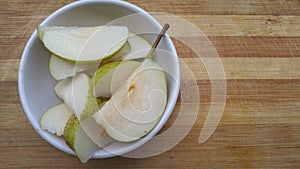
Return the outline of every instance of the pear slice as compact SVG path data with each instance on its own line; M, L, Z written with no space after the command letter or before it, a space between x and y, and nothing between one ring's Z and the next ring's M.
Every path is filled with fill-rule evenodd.
M123 85L113 94L111 99L105 103L103 107L93 115L97 123L101 125L112 138L118 141L124 142L128 142L136 140L142 137L150 132L158 122L165 109L167 100L166 96L167 92L165 75L161 67L150 59L146 59L139 68L136 69Z
M138 35L131 33L130 33L127 41L130 47L130 51L121 55L116 55L106 60L111 61L118 61L131 60L140 59L146 57L149 52L151 48L151 46L149 42L142 37Z
M38 38L42 41L43 33L45 30L54 30L59 29L63 29L66 27L52 26L38 26L37 29Z
M71 26L73 27L58 26L38 26L37 29L38 38L41 40L42 40L44 31L54 30L58 30L71 29L69 28L75 29L79 29L83 27ZM94 29L94 27L87 27L84 29Z
M104 65L111 62L117 61L121 61L123 59L119 59L121 58L125 55L126 55L130 52L131 48L129 42L127 41L120 51L113 55L113 56L102 60L101 65Z
M69 108L64 104L61 104L54 106L45 111L42 116L40 122L40 126L41 128L46 130L55 135L59 136L63 135L64 129L65 126L68 120L71 116L73 114Z
M75 115L72 115L69 119L65 127L64 132L64 136L66 144L74 151L82 163L86 163L93 155L96 151L100 149L100 147L90 139L86 133L81 126L80 123Z
M66 125L64 129L64 136L66 144L74 151L82 163L86 163L93 155L96 151L108 145L113 142L112 138L108 136L104 129L99 125L98 125L92 117L88 117L82 121L80 122L75 115L72 115L68 120Z
M83 129L88 137L95 143L100 147L102 147L102 148L115 141L108 135L103 127L96 123L93 117L88 117L86 118L80 122Z
M77 73L74 77L65 79L58 82L56 86L54 88L55 92L59 98L61 98L64 102L72 111L77 117L78 119L82 120L86 117L91 115L99 109L98 107L97 100L92 94L91 81L90 77L89 77L84 73Z
M93 86L93 93L95 97L109 97L118 89L120 85L124 83L125 81L132 73L138 66L140 66L141 62L133 61L125 61L123 62L112 62L104 65L99 68L94 74L92 78ZM113 78L114 80L112 84L112 82Z
M138 35L131 33L130 34L128 38L128 41L131 48L129 53L119 58L121 60L129 60L138 59L146 57L149 52L151 48L151 46L149 42L142 37Z
M75 63L61 58L53 54L52 54L50 58L49 67L49 71L51 75L54 79L58 81L70 77L74 76L75 74L79 72L83 72L89 75L90 76L92 76L98 68L99 66L99 61L91 62L77 62ZM128 42L126 42L124 46L123 46L121 50L112 56L114 58L118 58L130 52L130 47ZM111 59L103 61L104 62L108 63Z
M102 108L93 115L97 123L101 125L112 138L121 142L128 142L136 140L146 135L155 127L163 113L167 104L167 88L165 75L161 66L152 60L153 54L157 46L163 35L170 26L166 23L162 30L142 64L133 72L123 85L112 95L111 99L104 104Z
M70 77L75 76L76 73L80 72L84 72L91 76L93 75L93 74L98 68L99 63L98 62L84 63L80 62L76 63L70 62L66 60L56 56L57 55L52 54L50 59L49 66L49 71L51 75L54 79L58 81Z
M42 40L46 48L52 53L58 56L68 60L75 61L98 61L102 59L107 58L119 51L126 42L128 37L129 32L127 27L121 26L103 26L101 27L75 28L62 29L50 30L44 30L42 36Z

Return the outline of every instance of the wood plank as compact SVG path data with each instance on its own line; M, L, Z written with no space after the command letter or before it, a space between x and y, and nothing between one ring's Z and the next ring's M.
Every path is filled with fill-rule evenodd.
M167 15L159 13L155 13L151 14L163 25L167 21L173 29L168 30L168 34L173 35L185 35L189 33L194 32L192 28L193 25L208 36L282 36L287 37L296 36L300 36L300 27L298 26L300 23L300 16L284 16L262 15L181 15L177 16Z
M3 159L3 168L72 168L76 169L83 168L99 168L99 166L106 168L183 168L258 168L297 168L297 157L299 148L292 149L288 148L264 147L263 151L259 148L246 147L238 149L234 148L229 151L224 148L220 148L204 149L200 146L195 146L195 144L190 144L186 146L179 145L177 149L174 149L169 152L156 157L141 159L133 159L118 157L117 158L92 160L87 164L80 164L75 157L65 155L60 152L56 153L48 149L41 147L33 147L28 148L24 147L20 147L18 150L9 148L3 148L3 152L18 152L19 158L13 158L12 155ZM40 155L35 153L37 151L41 152ZM27 153L31 151L28 155Z
M227 161L227 157L231 157L227 167L249 166L253 167L257 166L284 167L287 159L292 162L289 166L294 166L298 163L294 163L300 154L299 147L300 143L294 140L300 140L300 117L299 110L300 80L263 80L248 79L244 80L227 80L228 91L227 102L224 114L219 126L211 138L204 144L199 144L197 139L207 113L209 108L211 93L209 80L198 80L199 91L201 98L199 115L194 126L186 138L178 145L168 152L159 156L146 159L129 159L120 157L102 160L92 160L84 166L90 167L101 166L119 167L120 161L126 166L130 168L139 168L145 165L155 167L170 167L168 163L161 163L158 161L165 160L175 163L174 166L189 167L197 167L200 163L206 166L215 166L214 163L219 165L218 161ZM15 167L30 168L40 166L47 166L51 163L55 164L56 168L78 167L79 162L76 158L61 152L45 142L32 128L22 111L20 105L10 104L0 104L0 116L2 120L0 123L0 137L1 138L0 145L3 155L1 168L11 168ZM175 108L174 113L166 124L166 128L172 125L176 119L176 114L179 110L180 99ZM188 87L188 81L183 81L182 87ZM23 163L24 159L32 162L28 163ZM194 157L188 160L184 156ZM19 158L14 158L17 152Z
M226 37L221 37L208 37L212 43L215 47L220 57L268 57L273 58L296 57L300 57L300 37L277 37L279 36L273 37L232 37L224 36Z
M249 58L234 58L220 58L225 71L226 79L296 79L300 77L300 57L284 58L273 58L269 57ZM209 77L205 66L211 66L209 65L204 65L199 58L181 58L181 64L187 64L190 68L194 74L196 80L202 80L209 79ZM1 81L17 81L17 68L16 63L19 59L6 61L0 59L0 67L1 69L1 65L7 65L0 70ZM204 60L210 60L210 64L216 64L218 60L215 60L207 58L201 58ZM188 70L181 68L182 74L186 74ZM182 76L183 80L186 76Z
M300 16L295 17L291 16L252 16L248 15L244 16L229 15L225 16L189 16L181 15L189 20L205 33L214 44L218 50L229 50L228 52L224 51L224 55L232 53L236 55L239 51L243 50L243 56L248 55L254 52L261 54L258 52L266 52L258 49L262 44L268 51L274 51L275 56L285 53L286 54L291 53L282 51L285 50L291 50L293 55L299 55L300 29L297 25L300 25ZM13 59L21 57L24 46L37 25L46 17L37 18L34 16L23 17L15 19L9 16L4 16L3 20L3 24L12 22L11 27L0 27L0 51L0 59L11 58ZM173 21L172 28L169 32L170 35L174 34L177 35L184 34L186 29L185 24L184 26L180 23ZM161 21L163 24L165 21L164 17L160 17ZM283 49L281 49L279 45L282 45ZM282 50L279 53L278 50Z
M291 43L291 47L297 47L299 51L299 44L300 29L298 25L300 24L300 16L260 16L244 15L246 16L232 15L221 16L215 15L202 15L198 16L184 15L179 15L181 16L197 26L200 30L204 32L206 36L212 37L217 36L225 36L229 41L233 35L234 39L237 36L244 36L241 41L248 40L246 36L253 36L265 38L266 36L271 38L277 37L276 41L282 37L286 39L282 41L291 41L286 43ZM48 12L44 15L42 11L37 10L34 14L26 16L14 17L10 15L12 11L3 14L3 24L9 24L9 27L0 27L0 58L20 58L22 52L27 40L30 36L36 27L42 20L48 16ZM182 34L186 36L187 25L183 25L177 21L171 20L172 29L170 29L169 34L172 35L172 31L177 30L175 35ZM162 23L166 22L163 16L156 15L157 19ZM237 39L236 42L240 45L241 45ZM291 40L287 39L291 37ZM248 38L251 40L252 37ZM265 42L270 43L272 42Z
M3 81L17 81L18 77L18 73L19 65L20 60L18 59L0 59L0 82Z
M46 16L50 14L57 9L74 1L69 0L59 1L51 1L43 0L39 1L35 0L28 0L24 1L12 0L7 1L5 0L1 0L1 5L0 3L1 11L1 17L5 18L6 16L15 17L15 18L20 17L28 16L33 17L40 17L34 15L38 13L43 13L44 15L42 16Z
M20 58L24 47L28 39L33 32L36 27L47 17L53 12L57 9L73 1L68 0L62 1L24 1L15 0L5 1L5 0L0 3L0 48L0 58Z
M275 57L273 58L282 57L300 57L300 37L254 37L236 36L238 37L230 36L224 36L226 37L218 36L210 36L206 38L206 41L196 40L192 43L199 43L200 46L206 44L210 41L217 51L220 57ZM177 39L173 37L172 39L175 46L180 57L197 57L191 49L186 45L180 41L182 39ZM14 55L13 53L9 53L10 51L8 47L1 52L8 54L0 58L4 59L7 58L11 58L15 59L20 58L22 52L17 52L20 54ZM0 69L4 69L4 64L6 63L1 63L3 61L0 61ZM190 38L185 36L184 41ZM7 46L1 46L4 48ZM14 66L16 66L20 63L19 63Z
M177 19L181 17L185 19L196 26L208 36L300 36L300 29L298 26L300 23L300 16L276 16L260 15L256 16L250 15L187 15L181 15L173 17L169 17L165 15L157 14L153 13L152 15L162 24L168 21L173 28L169 32L172 36L172 31L180 32L185 33L188 25L184 25ZM40 19L46 18L48 15L41 17L32 16L16 18L8 15L3 17L4 23L11 22L14 20L12 27L4 27L0 28L0 32L1 38L7 37L11 40L14 38L21 38L28 37L33 31L36 26L43 20ZM42 14L37 12L36 15L40 16ZM11 45L9 40L8 43L7 45Z
M223 125L241 126L246 125L279 126L292 124L293 125L300 124L300 113L299 115L300 107L300 79L296 80L276 80L272 79L264 80L250 79L242 80L227 80L225 111L221 123ZM219 103L211 103L212 93L211 85L209 80L197 80L197 86L199 91L200 101L200 106L198 124L203 125L211 104L217 105ZM182 80L181 89L183 88L185 92L182 96L184 100L180 97L178 98L177 105L179 106L182 104L188 105L192 103L197 99L194 91L188 89L192 87L190 82ZM171 119L170 125L175 121L175 119ZM175 110L175 112L180 110Z
M19 104L6 104L2 103L0 106L1 118L1 122L0 129L1 131L13 129L11 130L27 130L32 128L29 123L22 109L22 106ZM13 135L13 134L2 132L0 133L2 134L9 135L7 134ZM10 139L8 136L7 139Z
M293 124L298 124L300 114L296 112L300 111L299 103L300 101L299 94L300 96L300 79L283 79L279 80L273 79L260 80L256 79L244 79L246 80L238 79L239 80L234 79L230 80L227 80L227 94L226 111L231 113L229 120L223 124L229 125L230 124L234 125L239 124L244 125L260 124L264 125L276 123L281 124L289 122ZM1 118L6 125L2 124L0 129L10 129L10 125L15 127L11 129L15 129L22 130L26 122L20 103L7 103L1 102L0 109L2 113ZM209 109L209 104L211 104L211 89L209 80L197 80L200 97L201 109L202 114ZM186 90L191 84L188 80L182 80L181 87L186 89L183 91L190 92L183 94L188 95L191 97L185 98L185 103L193 103L194 91ZM15 92L16 91L8 91L6 96L4 98L8 97L15 98L12 100L17 100L19 99ZM183 103L180 97L179 97L177 102L178 106ZM264 122L259 119L262 118L270 118ZM241 115L246 117L244 119L240 119ZM14 124L15 120L19 123ZM16 84L12 84L11 86L16 86ZM200 117L205 117L205 113L204 115ZM258 119L251 119L256 117ZM267 89L272 89L271 91Z
M0 107L3 104L19 104L20 102L18 90L18 85L17 81L0 81L0 91L1 95L0 100Z
M299 103L300 101L299 94L300 96L300 79L296 80L290 80L286 79L280 80L271 79L267 80L248 79L244 80L227 80L227 96L225 112L229 112L227 116L225 115L223 123L225 125L266 125L279 124L277 125L286 124L300 124L300 114L296 112L300 111ZM1 129L10 129L11 126L15 126L12 129L22 130L26 122L25 117L22 111L20 104L2 103L0 109L2 113L3 124L1 125ZM197 83L200 96L200 118L202 122L206 116L205 112L207 112L211 103L211 89L209 80L198 80ZM179 96L175 110L179 112L180 104L187 104L193 103L194 91L189 91L187 88L192 84L183 80L181 87L186 89L183 91L190 92L184 94L191 97L186 98L184 103ZM7 95L17 99L19 98L9 91ZM14 124L16 120L19 123ZM267 90L271 88L271 91ZM19 113L23 115L21 117ZM172 125L172 122L168 123Z
M300 2L297 0L290 0L286 1L286 0L265 1L257 0L247 1L233 0L229 1L217 0L196 0L198 1L192 0L179 1L167 0L161 1L139 0L129 0L129 1L141 7L147 11L161 12L173 14L178 14L201 15L296 15L300 15L299 7L300 9Z
M197 167L200 163L206 166L211 166L215 162L218 166L220 161L227 161L229 157L231 162L227 166L268 166L271 162L275 166L285 166L283 162L287 159L292 162L296 161L299 154L299 148L296 148L300 143L292 141L299 138L299 123L290 124L268 125L257 125L241 124L239 127L223 122L235 116L231 111L226 111L219 127L209 141L204 144L199 144L197 138L202 124L197 123L186 138L181 143L171 150L166 153L159 156L145 159L129 159L120 157L102 160L92 160L84 166L88 167L103 166L118 167L122 160L122 167L139 168L143 165L155 167L160 167L164 168L169 167L169 162L174 162L176 166L189 167ZM13 132L8 137L2 136L0 138L7 138L0 141L3 156L1 168L5 168L20 167L20 165L25 165L21 168L30 168L38 166L48 165L51 163L59 168L75 166L79 166L79 161L74 157L68 155L55 149L44 141L32 130L18 130L8 129ZM167 160L167 163L159 163L163 159ZM23 162L26 158L27 161L35 161L29 163ZM17 152L19 158L14 158ZM292 167L298 163L291 163ZM186 156L192 157L188 159L184 158ZM7 133L1 131L1 135ZM280 159L281 162L274 162Z
M160 167L165 168L170 167L168 163L166 164L159 162L164 159L172 163L173 159L176 166L189 167L196 167L198 163L205 165L213 165L207 161L212 161L218 165L220 161L227 161L227 156L234 165L235 166L239 166L245 163L248 165L255 166L259 161L260 166L265 166L272 162L273 166L284 166L285 162L288 158L292 163L288 165L293 166L297 165L296 161L299 154L299 148L291 148L296 147L300 144L285 138L296 138L300 136L296 129L299 125L295 126L279 126L275 127L265 126L242 126L239 128L232 126L220 126L209 141L204 144L198 144L196 139L199 131L194 129L190 133L181 143L171 150L166 153L159 156L145 159L129 159L118 157L110 159L98 160L92 160L87 164L84 165L90 167L98 165L103 166L118 167L122 160L122 167L137 168L141 168L141 165L152 166L156 168ZM3 156L1 168L5 167L9 168L16 167L20 167L20 165L24 165L22 168L47 165L52 164L58 167L64 168L62 167L80 166L77 158L66 154L54 148L48 144L41 143L37 146L26 146L21 144L18 146L9 146L1 147ZM183 158L187 156L192 157L188 159ZM17 152L19 158L15 158ZM280 159L283 161L274 162ZM279 131L283 135L278 135ZM24 143L32 141L33 140L29 140ZM246 131L251 131L251 133L245 132ZM28 163L23 160L30 161ZM35 144L34 141L31 145Z
M266 57L264 58L220 58L225 71L226 79L300 79L300 58L270 58ZM205 67L218 63L218 59L213 60L208 58L203 58L203 60L210 60L210 65L205 65L197 58L181 58L182 64L187 64L190 68L194 74L196 80L203 80L210 79L208 75L207 71ZM188 73L188 70L182 68L181 71L182 75ZM186 80L186 76L182 76L182 79ZM216 78L222 78L221 76Z
M283 149L281 153L264 153L259 154L260 150L257 148L244 148L239 150L237 149L231 151L227 151L223 149L218 149L214 151L208 150L203 150L199 148L195 148L198 152L189 153L185 152L178 153L179 151L172 152L172 155L167 154L156 157L145 159L135 159L117 158L101 160L92 160L87 164L83 165L75 162L78 159L67 158L61 155L57 156L50 154L48 155L52 158L50 160L43 156L41 157L35 154L30 154L26 159L25 155L20 153L22 158L32 162L23 162L20 158L11 162L15 168L38 168L43 167L48 168L52 166L56 168L75 168L73 169L82 168L99 168L99 166L104 166L103 168L177 168L225 168L266 168L295 168L297 163L296 155L294 152L298 150L297 148L292 150ZM27 153L26 149L21 148L20 152L24 152ZM273 155L273 159L269 159L267 155ZM272 147L266 149L270 152ZM10 149L4 149L7 151L13 151ZM251 159L246 159L249 155ZM209 158L210 156L214 156L214 158ZM37 150L43 151L41 148ZM48 160L48 164L44 163ZM221 160L223 164L219 164ZM286 163L287 160L291 163Z
M202 55L205 56L205 47L209 45L210 47L214 47L218 54L221 58L226 57L238 57L242 58L247 57L270 57L274 58L295 57L300 57L300 37L258 37L236 36L238 37L230 36L210 36L206 38L200 38L195 39L192 37L183 36L178 38L172 37L172 40L176 48L179 57L184 58L192 58L199 57L185 44L185 40L190 43L199 44L200 51L204 54Z

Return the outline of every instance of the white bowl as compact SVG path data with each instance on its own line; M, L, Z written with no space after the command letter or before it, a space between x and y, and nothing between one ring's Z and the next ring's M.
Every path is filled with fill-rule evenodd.
M61 102L54 93L53 88L56 83L49 74L48 67L50 53L44 47L37 36L37 32L35 30L27 43L22 55L19 71L18 85L20 98L25 114L35 130L48 142L60 150L74 155L74 153L65 143L64 139L51 134L40 128L39 123L41 116L45 110ZM41 23L41 25L81 26L88 26L103 25L117 19L113 24L128 26L130 31L136 33L159 33L161 26L155 19L139 7L123 1L77 1L61 8L56 11ZM180 81L180 69L178 57L174 45L169 37L165 37L159 44L159 48L170 53L169 57L158 57L154 56L154 60L161 64L163 68L167 73L168 97L168 101L166 109L158 125L144 138L134 142L128 143L115 143L111 144L104 150L97 151L93 158L105 158L123 154L133 150L142 145L159 131L165 123L171 114L175 105L179 91ZM151 44L156 36L144 36ZM121 17L139 13L130 17L119 19Z

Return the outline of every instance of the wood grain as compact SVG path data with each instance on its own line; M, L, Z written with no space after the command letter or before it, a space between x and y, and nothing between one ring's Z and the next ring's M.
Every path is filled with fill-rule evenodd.
M160 1L136 0L130 0L128 1L138 5L143 8L147 11L162 12L180 15L182 14L201 15L276 15L286 15L299 16L300 14L299 8L300 2L296 0L288 0L262 1L258 0L248 1L233 0L229 1L217 0L192 0L180 1L166 0L162 2Z
M286 37L295 36L299 36L300 30L299 26L294 26L300 24L300 16L285 16L263 15L176 15L192 23L199 29L204 32L208 36L281 36ZM166 17L164 17L165 13L150 13L161 23L166 22ZM170 25L179 32L185 32L186 26L182 26L180 23L174 25ZM177 17L171 18L167 17L170 23L176 22ZM169 32L172 32L172 28Z
M220 58L225 73L226 79L280 79L296 79L300 78L300 57L277 58L265 57L228 57L224 58ZM17 81L18 67L19 59L8 59L8 60L0 62L0 76L1 74L0 83L0 91L1 89L1 81L3 81L3 90L5 90L6 86ZM206 80L210 78L205 66L201 60L208 60L211 58L200 58L196 57L183 57L180 59L181 63L187 65L191 70L194 75L196 80ZM190 77L185 78L184 74L189 70L182 69L182 80L189 80ZM4 68L6 69L1 69L1 67Z
M189 0L185 1L173 0L158 1L142 0L128 0L150 12L164 12L181 17L191 22L204 32L217 51L224 68L227 86L226 106L220 124L210 139L203 144L198 144L199 135L211 104L212 94L211 84L206 67L194 52L179 39L173 38L180 60L189 67L194 74L200 98L200 107L196 121L188 135L177 145L172 149L162 154L151 158L137 159L118 157L107 159L91 159L88 164L81 164L76 157L63 153L49 144L35 132L23 112L18 93L18 67L23 49L29 37L40 22L57 9L71 2L70 0L55 1L17 0L0 0L0 136L0 168L76 168L204 168L300 168L300 32L300 0L273 0L268 1L256 0L252 1L242 0L225 1L221 0ZM182 104L195 104L194 97L196 91L189 91L184 101L179 97L172 115L160 133L162 133L172 126L176 120ZM181 91L192 87L191 78L186 70L182 69ZM186 25L171 28L185 33ZM158 15L154 15L159 21L164 22Z

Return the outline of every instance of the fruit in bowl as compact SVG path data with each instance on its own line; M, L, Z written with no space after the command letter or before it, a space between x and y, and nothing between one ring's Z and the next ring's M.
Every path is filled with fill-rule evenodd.
M159 24L149 15L139 8L128 3L120 1L79 1L62 8L53 14L43 22L32 36L25 48L21 61L19 73L19 87L21 102L25 113L37 132L50 143L59 149L68 153L77 155L82 162L86 162L90 158L105 158L126 153L142 145L157 133L169 117L176 102L179 88L179 64L175 49L169 37L163 38L159 47L172 53L171 58L162 58L156 55L147 57L151 47L150 42L154 41L154 36L138 35L144 29L157 34L160 28ZM147 27L132 26L139 21L135 19L124 23L120 19L118 24L106 24L122 16L127 16L139 12L139 19L146 20ZM79 20L67 20L68 16L75 16L79 14L85 19ZM107 7L116 12L112 14L107 21ZM104 19L99 22L99 17ZM103 11L100 15L98 11Z

